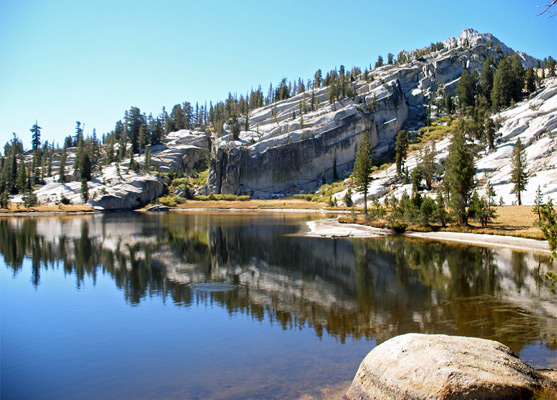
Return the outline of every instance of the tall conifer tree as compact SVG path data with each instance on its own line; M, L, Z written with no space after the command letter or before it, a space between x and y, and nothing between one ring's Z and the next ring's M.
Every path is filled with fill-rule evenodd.
M513 183L513 188L511 192L517 194L517 199L518 205L521 205L521 192L525 191L528 181L528 177L526 157L523 146L519 137L516 142L514 146L513 151L511 162L512 166L511 177L511 183Z
M364 195L364 214L367 214L367 199L368 187L371 181L371 177L370 177L372 165L370 140L369 133L366 131L362 140L359 144L354 166L354 177L356 185L356 190Z

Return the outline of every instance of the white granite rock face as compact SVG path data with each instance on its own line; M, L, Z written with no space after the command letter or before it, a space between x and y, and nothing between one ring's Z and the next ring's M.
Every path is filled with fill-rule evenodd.
M88 182L89 196L89 204L100 209L108 210L137 208L162 195L164 188L163 183L168 183L168 178L153 172L155 167L161 172L172 172L179 168L190 170L206 163L209 157L208 139L204 132L194 132L186 130L171 133L164 138L163 144L151 147L151 174L144 171L138 172L129 169L129 159L103 167L101 174L96 176ZM47 184L36 191L38 201L42 204L51 204L59 202L64 198L68 199L72 204L82 204L81 183L77 181L70 181L66 183L58 183L59 177L47 178ZM66 172L68 179L72 179L74 152L70 150ZM143 167L145 163L145 155L136 155L135 160ZM14 201L21 200L16 197Z
M308 90L291 98L253 111L249 116L249 130L241 132L239 140L233 141L225 126L224 136L213 142L214 159L205 193L244 194L264 198L313 190L319 187L323 177L329 181L335 176L342 178L351 172L357 146L365 131L371 132L371 143L375 157L380 157L394 148L396 135L400 129L412 128L416 129L424 125L426 105L440 88L453 94L463 69L480 72L486 57L493 57L498 60L513 51L490 34L483 34L467 29L457 39L452 38L444 42L445 48L428 54L402 66L386 65L371 72L374 80L366 82L362 76L350 83L357 93L355 98L329 103L327 87ZM523 53L519 53L525 67L534 66L536 60ZM312 95L315 99L313 111L310 106ZM376 193L387 193L385 188Z

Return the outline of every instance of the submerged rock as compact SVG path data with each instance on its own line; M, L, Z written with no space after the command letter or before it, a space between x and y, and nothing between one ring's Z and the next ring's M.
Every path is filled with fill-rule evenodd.
M392 338L373 349L362 362L344 400L389 399L529 399L537 389L556 384L519 359L507 346L495 341L476 338L442 335L406 334Z

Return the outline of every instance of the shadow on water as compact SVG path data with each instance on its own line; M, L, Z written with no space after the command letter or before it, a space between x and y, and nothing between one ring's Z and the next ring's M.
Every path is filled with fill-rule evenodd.
M285 215L171 214L160 215L110 214L81 217L0 218L0 251L8 268L18 275L25 258L30 258L32 266L31 284L38 288L41 282L41 271L61 264L65 274L73 275L78 289L86 276L96 279L99 272L111 277L130 305L137 305L147 298L156 296L184 307L201 302L219 305L231 314L242 313L260 321L267 320L285 330L310 328L319 338L326 334L344 342L349 338L385 340L396 335L409 332L442 333L482 337L501 341L518 353L528 344L540 343L556 351L557 314L555 300L541 277L545 271L555 267L547 257L505 250L407 239L398 237L360 240L291 237L304 219Z

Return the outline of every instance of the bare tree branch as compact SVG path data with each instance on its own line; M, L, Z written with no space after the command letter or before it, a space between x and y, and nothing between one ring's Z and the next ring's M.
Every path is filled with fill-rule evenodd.
M550 8L556 4L557 4L557 0L552 0L551 3L544 6L538 6L540 7L544 7L545 9L540 13L536 15L536 17L540 16L547 12ZM550 17L557 15L557 11L553 11L551 16Z

